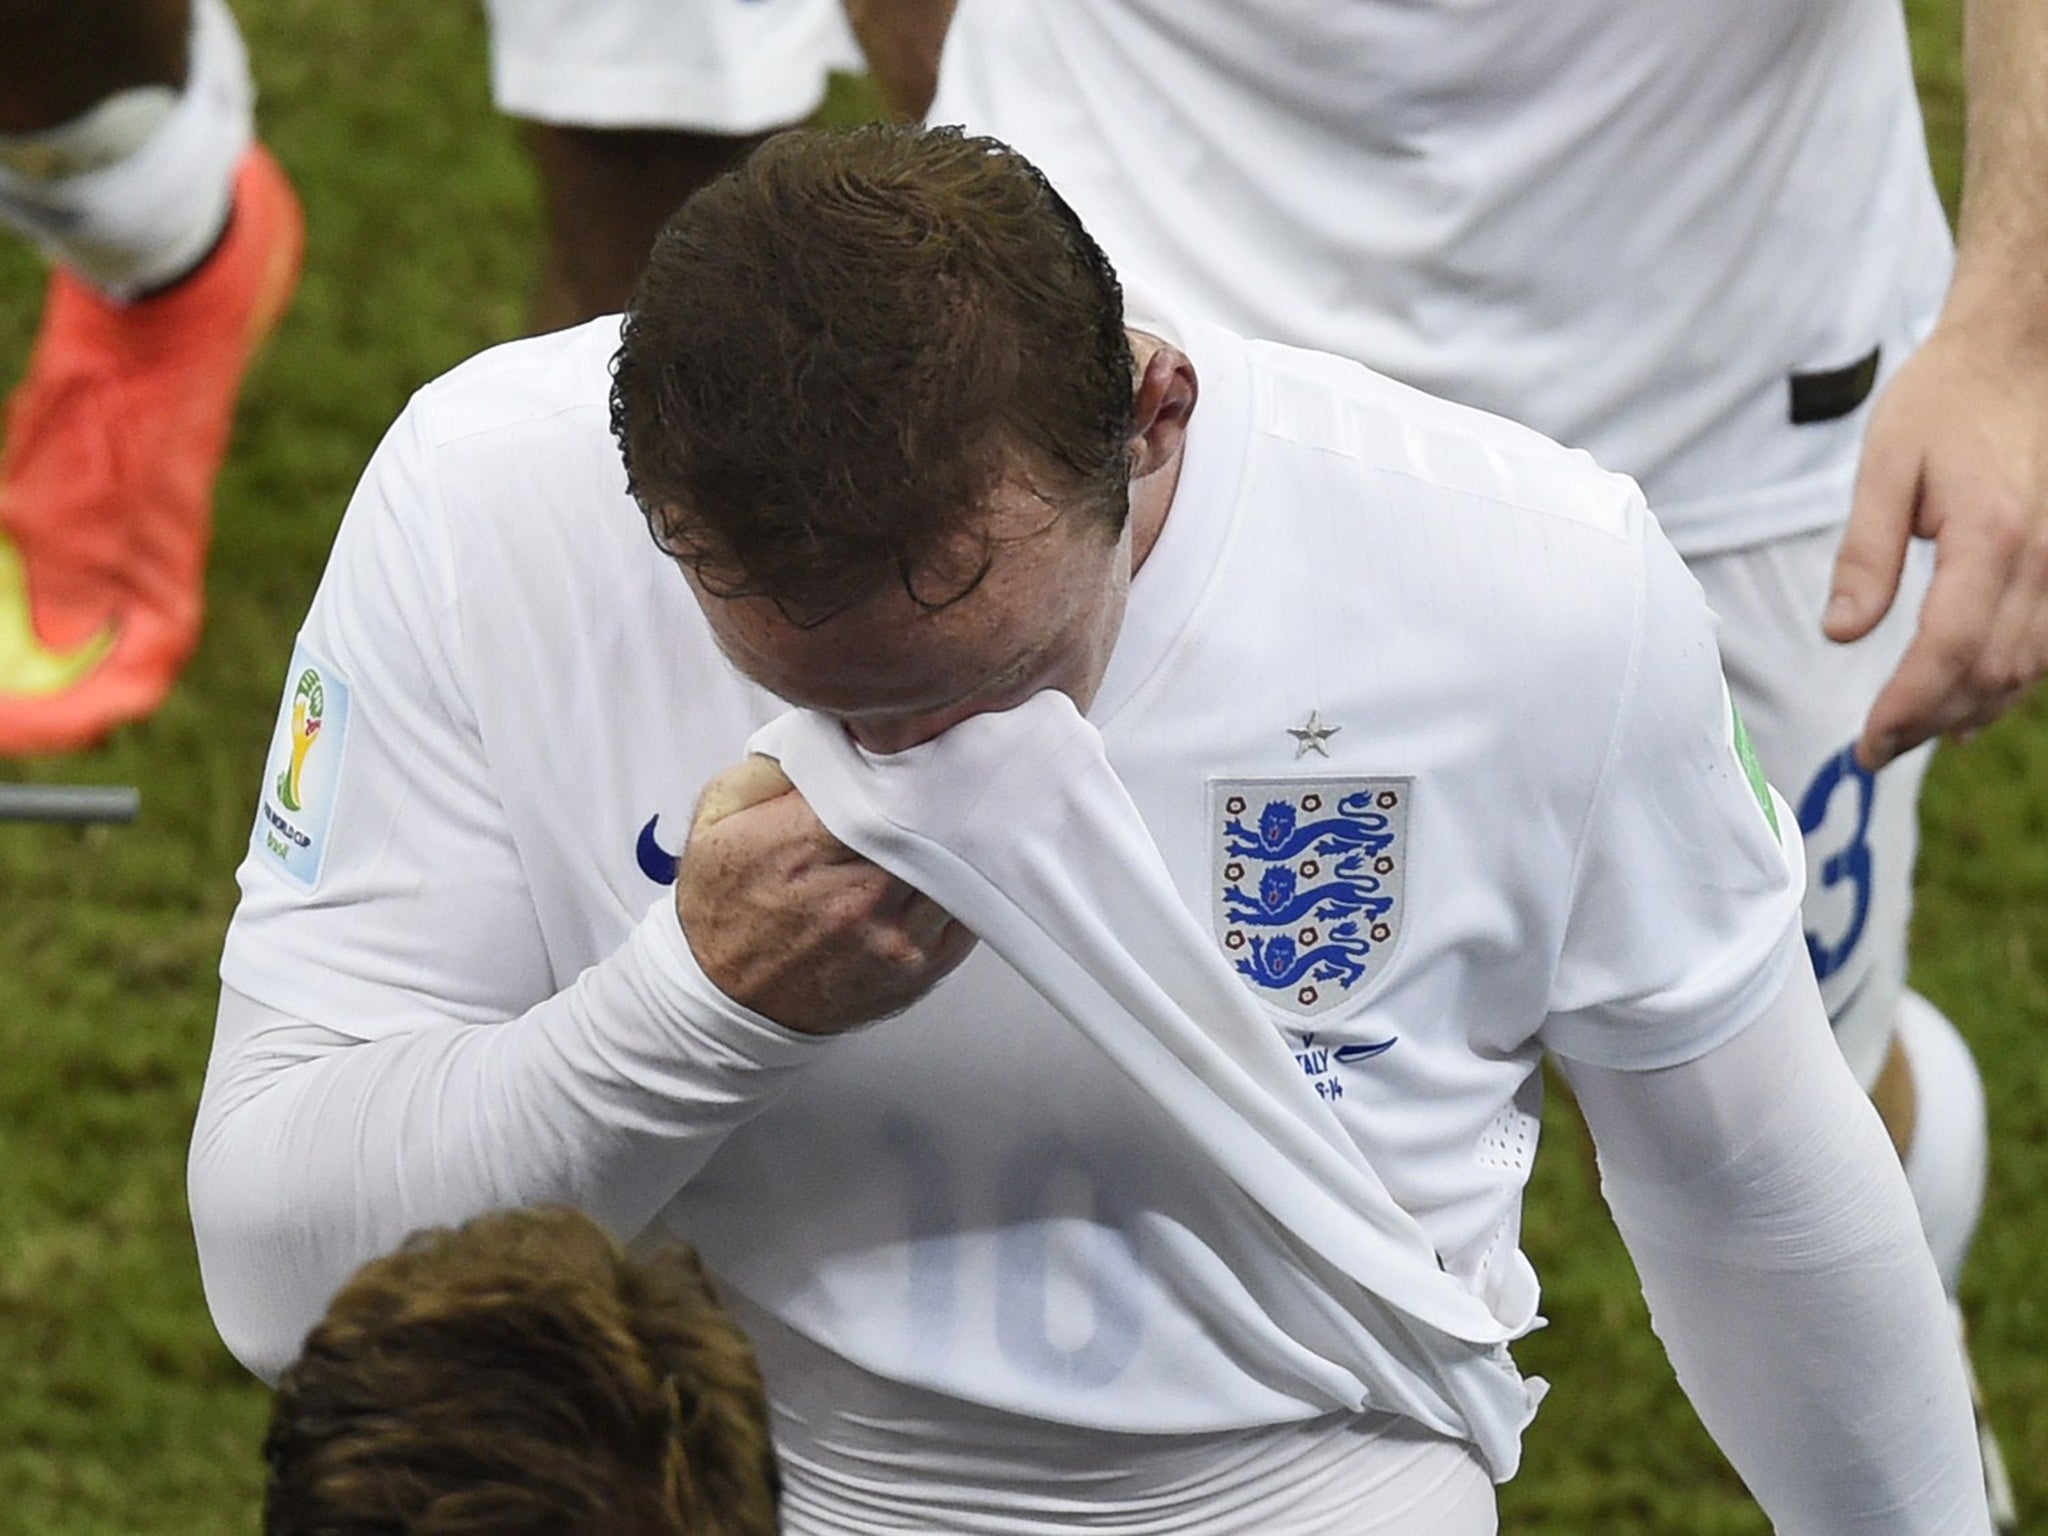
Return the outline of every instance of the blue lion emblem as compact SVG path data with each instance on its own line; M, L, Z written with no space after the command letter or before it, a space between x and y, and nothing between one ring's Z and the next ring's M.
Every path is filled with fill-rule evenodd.
M1228 856L1276 860L1292 858L1312 847L1318 854L1333 856L1350 849L1370 857L1382 851L1394 841L1387 815L1372 808L1373 793L1369 791L1344 796L1338 804L1339 815L1300 825L1296 806L1287 800L1270 800L1262 809L1255 832L1235 817L1226 823L1224 851Z
M1360 878L1334 879L1303 887L1293 869L1283 865L1271 865L1261 875L1258 895L1254 899L1236 883L1224 887L1224 914L1229 921L1256 924L1291 924L1306 918L1327 922L1365 912L1371 919L1383 916L1393 907L1393 899L1379 894L1380 880L1370 873Z
M1310 1016L1357 997L1381 974L1398 933L1402 907L1409 782L1405 779L1327 780L1271 779L1211 784L1211 823L1217 874L1212 908L1220 939L1233 967L1262 997Z
M1308 948L1299 948L1293 938L1285 934L1268 937L1252 936L1249 956L1237 962L1237 970L1265 988L1291 987L1305 978L1333 982L1346 989L1364 977L1370 942L1358 936L1356 923L1336 924L1327 941Z

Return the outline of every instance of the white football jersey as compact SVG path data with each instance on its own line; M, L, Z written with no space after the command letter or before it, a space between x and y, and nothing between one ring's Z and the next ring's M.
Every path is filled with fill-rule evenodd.
M1688 556L1810 528L1845 513L1868 395L1930 327L1950 273L1950 236L1932 185L1898 0L1628 0L959 0L930 120L965 125L1009 141L1045 170L1128 278L1142 278L1237 331L1342 354L1436 394L1521 420L1640 480L1669 537Z
M1534 1306L1517 1220L1534 1145L1543 1047L1605 1065L1650 1067L1696 1057L1747 1025L1799 962L1797 842L1743 762L1703 601L1630 482L1505 421L1427 398L1352 363L1179 324L1201 384L1171 515L1132 587L1127 619L1091 717L1188 905L1260 1000L1325 1105L1458 1275L1505 1317ZM349 511L294 660L222 977L257 1002L358 1037L517 1017L616 949L663 894L698 791L782 705L732 671L626 492L605 409L614 321L493 350L422 391L380 448ZM1260 1233L1148 1098L985 948L908 1012L823 1047L676 1195L659 1224L699 1245L743 1307L886 1383L1047 1423L1160 1434L1304 1421L1334 1408L1283 1336L1246 1350L1240 1276L1266 1261ZM835 1403L769 1371L782 1413L823 1423Z

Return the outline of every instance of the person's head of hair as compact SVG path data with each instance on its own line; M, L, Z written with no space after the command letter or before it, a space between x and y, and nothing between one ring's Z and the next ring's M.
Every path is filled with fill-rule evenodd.
M1119 286L1101 250L1039 171L1007 146L954 129L877 125L841 132L798 130L778 136L682 206L661 232L625 317L611 396L612 422L633 492L659 545L684 563L713 596L768 596L799 621L817 622L899 583L929 607L972 591L987 563L975 515L998 482L1020 480L1061 511L1100 519L1112 542L1127 515L1135 381Z
M750 1344L724 1311L694 1254L681 1248L630 1258L584 1215L549 1208L484 1216L457 1228L428 1231L361 1269L335 1299L279 1383L263 1451L269 1468L263 1527L268 1536L765 1536L777 1530L778 1481L768 1437L766 1397Z

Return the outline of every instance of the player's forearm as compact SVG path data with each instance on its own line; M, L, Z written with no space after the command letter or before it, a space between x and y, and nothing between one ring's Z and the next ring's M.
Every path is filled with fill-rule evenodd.
M578 1205L624 1236L641 1230L735 1128L760 1110L822 1044L754 1019L718 996L696 971L670 913L658 907L621 949L557 996L503 1025L453 1025L364 1042L289 1020L232 993L223 997L221 1033L195 1130L190 1171L191 1208L209 1302L228 1346L259 1375L279 1371L332 1293L358 1265L423 1226L454 1223L485 1210L548 1201Z
M1989 1530L1958 1343L1902 1174L1881 1125L1829 1037L1807 974L1765 1019L1699 1062L1657 1073L1570 1070L1602 1152L1603 1189L1637 1266L1658 1332L1698 1413L1783 1536L1976 1536Z
M2041 177L2048 162L2048 8L2034 0L1967 0L1964 53L1968 96L1965 160L1959 217L1957 269L1944 317L1989 341L2025 348L2038 357L2048 358L2048 265L2040 257L2048 247L2048 185Z

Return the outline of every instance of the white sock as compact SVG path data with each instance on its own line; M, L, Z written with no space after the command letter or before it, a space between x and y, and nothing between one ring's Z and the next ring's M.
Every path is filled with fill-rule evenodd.
M1986 1176L1988 1130L1982 1081L1970 1049L1950 1020L1925 999L1909 990L1901 997L1897 1031L1913 1080L1916 1107L1913 1138L1904 1161L1906 1174L1945 1288L1953 1297L1981 1212Z
M156 84L127 88L101 100L85 113L54 128L32 132L0 134L0 169L33 183L59 182L102 170L130 156L150 140L172 114L181 99L179 91L168 85Z
M187 84L181 93L153 86L117 93L75 120L43 133L0 136L0 220L37 244L49 257L116 299L130 299L177 279L198 264L219 237L229 215L235 171L253 136L253 88L242 39L224 0L194 0Z

